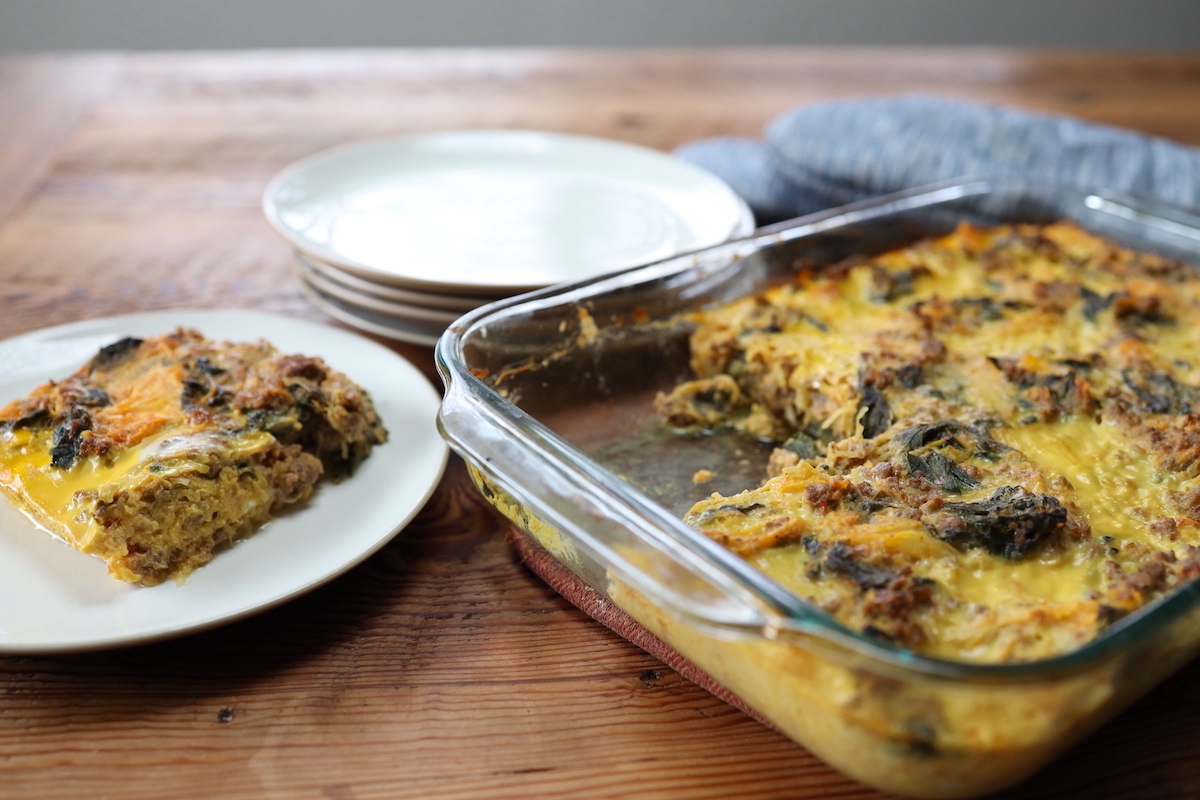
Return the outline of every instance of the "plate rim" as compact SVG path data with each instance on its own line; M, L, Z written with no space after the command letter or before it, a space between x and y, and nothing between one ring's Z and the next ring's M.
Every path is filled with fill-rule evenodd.
M103 651L164 641L218 628L278 607L334 580L360 565L394 539L424 508L440 484L449 460L449 451L444 440L434 431L436 469L430 470L412 506L383 534L372 537L365 547L327 569L319 569L307 574L304 580L281 591L267 591L260 598L229 611L199 615L178 625L151 626L147 629L120 630L96 636L50 641L16 641L0 639L0 655L52 655ZM236 318L263 323L262 338L272 341L266 326L272 322L281 322L325 336L344 337L345 343L364 348L376 356L395 361L394 367L411 371L406 379L414 377L427 389L435 409L440 403L440 394L420 370L404 356L355 332L303 318L245 309L197 308L179 308L95 317L33 330L0 340L0 346L42 339L61 339L124 323L148 325L159 322L164 331L183 326L204 324L203 318ZM0 500L20 514L19 509L6 497ZM133 591L153 591L154 587L138 587ZM36 531L43 536L53 537L45 531ZM211 564L200 569L211 570Z
M449 325L444 326L419 320L407 320L394 319L396 323L408 323L414 325L432 325L439 331L435 334L432 328L427 332L413 330L399 329L360 315L342 306L350 304L325 294L321 290L305 281L298 281L301 291L314 306L337 321L357 329L393 340L428 347L434 347L444 331ZM358 309L368 314L381 314L369 309Z
M298 280L348 304L415 322L450 325L467 312L442 309L427 308L407 303L389 300L353 290L344 286L295 260L293 264L293 270Z
M428 308L465 313L479 306L494 302L497 297L436 293L405 289L365 279L296 249L292 249L293 261L300 261L305 268L347 288L376 297Z

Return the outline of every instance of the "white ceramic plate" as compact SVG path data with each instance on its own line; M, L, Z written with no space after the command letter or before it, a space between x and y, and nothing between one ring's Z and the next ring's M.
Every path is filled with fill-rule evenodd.
M495 297L423 292L386 285L367 280L295 249L293 255L306 271L320 275L360 294L370 295L381 299L433 309L455 311L461 314L493 301Z
M448 452L434 425L439 396L417 368L384 347L349 332L298 320L249 312L169 311L93 320L45 330L0 342L0 405L23 395L47 380L70 374L103 346L127 335L148 336L165 333L180 325L195 328L212 338L242 341L265 338L284 351L318 355L368 390L389 432L389 442L376 448L352 478L337 484L323 482L311 503L271 522L250 537L218 553L211 563L193 573L182 586L170 582L146 589L109 578L101 559L79 553L33 524L5 498L0 496L0 653L46 653L98 649L162 639L223 624L282 603L316 587L356 565L392 538L422 507L441 477Z
M650 262L750 233L754 221L746 205L726 184L708 172L655 150L602 139L533 131L458 131L352 144L321 153L292 165L273 179L264 193L263 208L269 222L297 248L367 279L420 290L472 294L510 294Z
M438 324L444 328L466 312L432 309L382 298L354 290L328 278L307 266L303 260L297 259L293 264L298 279L325 294L357 307L390 315L402 320L410 320Z
M440 323L411 319L403 319L346 302L323 291L302 278L299 285L305 294L317 307L337 320L371 333L393 339L430 347L434 347L448 325Z

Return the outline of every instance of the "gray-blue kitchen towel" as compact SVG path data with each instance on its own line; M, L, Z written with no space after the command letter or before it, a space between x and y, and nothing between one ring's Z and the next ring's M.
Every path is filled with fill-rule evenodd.
M763 139L721 138L693 142L678 149L676 155L716 173L748 202L760 225L895 191L964 176L1018 176L1092 189L1111 189L1200 210L1200 150L1160 138L1069 117L957 101L933 96L913 95L829 102L802 107L783 114L767 126Z

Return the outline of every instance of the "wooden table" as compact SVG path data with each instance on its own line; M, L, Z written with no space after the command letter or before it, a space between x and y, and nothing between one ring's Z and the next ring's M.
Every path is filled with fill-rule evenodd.
M502 526L453 461L430 504L396 540L354 571L293 603L225 628L161 644L62 657L0 657L0 797L263 798L664 796L669 797L876 797L787 740L722 703L575 610L524 569L501 538ZM755 135L773 114L823 98L918 90L1070 113L1200 144L1200 56L1087 56L988 50L761 50L683 51L486 50L253 52L19 58L0 63L0 338L75 320L137 310L201 307L248 307L328 322L290 279L288 249L263 221L258 202L266 181L287 163L326 147L366 137L454 128L533 128L593 134L668 149L691 139L720 134ZM1180 797L1200 794L1200 662L1186 669L1015 793L1013 797ZM398 344L394 347L433 377L430 349Z

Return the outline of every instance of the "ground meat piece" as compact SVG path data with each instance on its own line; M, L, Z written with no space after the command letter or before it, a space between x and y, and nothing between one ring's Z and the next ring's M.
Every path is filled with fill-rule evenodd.
M1064 313L1075 304L1079 295L1078 284L1062 281L1048 281L1033 283L1033 297L1039 310L1060 314Z
M1147 418L1136 409L1137 402L1127 394L1114 389L1109 394L1103 413L1104 420L1117 425L1157 458L1159 466L1169 471L1190 472L1200 460L1200 414L1165 415L1154 418ZM1200 513L1200 493L1193 490L1181 499L1180 506L1186 516L1195 516Z
M1179 563L1178 572L1179 581L1188 581L1193 580L1200 576L1200 546L1193 546L1188 547L1184 552L1184 556Z
M312 495L315 485L323 473L323 466L321 460L312 454L303 452L301 445L279 445L262 454L258 461L259 465L270 471L277 494L275 501L276 508L280 509L304 500Z
M748 533L740 532L729 533L721 530L701 528L705 535L740 556L747 557L763 550L797 542L810 530L802 519L795 517L778 516L767 519L760 527L753 529Z
M1176 561L1174 554L1169 551L1155 553L1130 574L1118 562L1110 560L1105 562L1104 571L1104 579L1106 586L1104 594L1104 605L1110 609L1110 615L1120 616L1131 612L1145 605L1151 595L1164 588L1173 574L1172 568Z
M805 487L805 498L809 504L826 514L837 507L851 487L850 482L844 479L836 479L828 482L811 484Z
M1178 536L1178 525L1175 519L1170 517L1159 517L1151 522L1148 527L1152 531L1170 540L1174 541Z
M876 620L886 619L895 623L884 628L890 638L908 644L914 644L924 636L923 631L911 617L914 612L931 601L933 593L932 581L911 575L911 571L906 567L904 572L898 575L885 586L869 592L864 604L864 613Z

